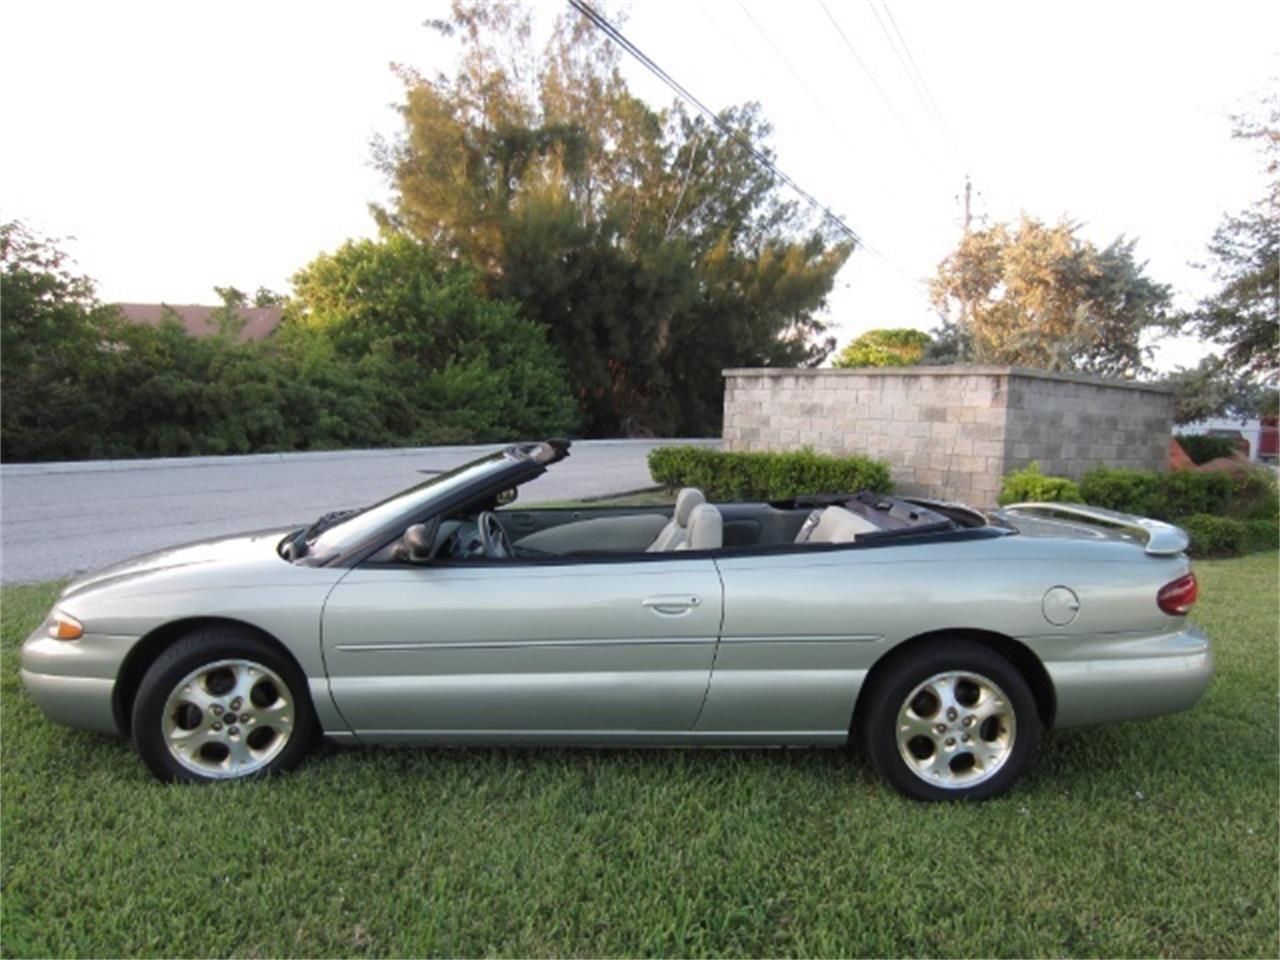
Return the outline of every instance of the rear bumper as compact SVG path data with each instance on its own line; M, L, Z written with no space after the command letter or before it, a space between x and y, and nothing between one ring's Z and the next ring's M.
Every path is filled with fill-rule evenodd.
M1157 636L1114 640L1105 644L1105 656L1083 660L1048 662L1044 663L1054 687L1056 702L1055 727L1068 727L1152 717L1189 709L1199 701L1213 677L1214 663L1208 639L1200 629L1190 624L1180 631Z

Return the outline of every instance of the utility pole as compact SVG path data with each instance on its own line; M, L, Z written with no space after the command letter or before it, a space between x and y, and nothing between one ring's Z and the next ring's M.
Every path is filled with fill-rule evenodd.
M972 198L972 184L971 177L966 173L965 178L963 201L963 235L966 240L970 233L972 218L971 202ZM969 322L969 305L967 297L962 293L960 307L960 327L962 331L967 331Z

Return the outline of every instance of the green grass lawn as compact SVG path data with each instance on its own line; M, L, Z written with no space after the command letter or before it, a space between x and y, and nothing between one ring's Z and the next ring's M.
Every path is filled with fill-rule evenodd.
M1033 775L1008 798L975 806L928 806L899 799L859 759L840 751L345 750L314 758L296 773L267 783L199 788L158 786L124 742L53 726L38 713L18 683L16 647L56 596L53 585L3 589L0 950L7 956L34 955L867 955L1278 955L1279 779L1277 555L1198 564L1204 592L1195 617L1215 639L1219 673L1205 701L1191 712L1158 720L1049 735Z

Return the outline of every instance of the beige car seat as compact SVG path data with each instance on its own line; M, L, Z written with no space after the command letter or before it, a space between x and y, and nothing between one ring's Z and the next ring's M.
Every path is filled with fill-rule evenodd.
M697 506L692 512L689 518L687 537L675 550L710 550L722 548L723 542L723 522L721 513L717 508L709 504L704 503Z
M671 521L660 531L658 535L647 548L647 552L664 552L673 550L686 540L690 517L695 508L705 503L705 498L701 491L695 488L684 488L679 492Z

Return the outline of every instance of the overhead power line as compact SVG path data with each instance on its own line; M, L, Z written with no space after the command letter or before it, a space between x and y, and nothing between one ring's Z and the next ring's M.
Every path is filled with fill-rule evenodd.
M569 4L622 49L637 60L675 93L704 115L719 129L744 149L758 162L801 197L855 244L887 260L884 254L869 244L840 217L776 165L772 159L726 122L714 111L659 66L607 20L583 0L568 0Z
M906 136L924 156L940 170L937 161L917 137L890 97L880 84L867 64L860 55L834 15L823 0L819 0L819 5L828 18L851 55L863 72L885 105L901 127Z
M900 50L884 21L875 7L874 0L867 0L874 17L894 55L925 109L930 116L938 125L944 136L950 140L950 133L941 115L931 97L922 85L923 76L918 79ZM887 6L882 3L886 13L892 19ZM901 33L897 29L895 21L895 31L901 39ZM905 39L901 46L906 50ZM909 49L906 56L910 56Z
M781 50L752 14L744 2L739 0L739 6L743 13L756 29L778 58L796 80L816 106L821 113L829 113L825 105L800 74L785 56Z
M909 62L914 70L916 77L919 81L919 87L923 92L926 104L945 133L950 137L950 130L922 72L909 47L899 27L890 7L882 1L882 6Z

